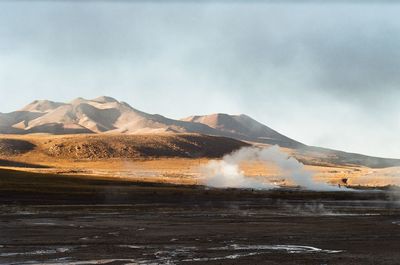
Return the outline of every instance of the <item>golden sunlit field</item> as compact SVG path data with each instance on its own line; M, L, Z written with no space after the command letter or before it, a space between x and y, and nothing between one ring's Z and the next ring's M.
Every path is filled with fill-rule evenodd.
M31 135L0 135L0 167L23 171L53 173L75 175L98 176L117 179L182 184L203 184L202 168L211 160L218 160L224 155L249 144L228 138L207 136L192 134L127 135L122 136L110 135L71 135L57 136L41 134ZM342 179L347 177L349 186L378 186L395 185L400 183L399 168L393 167L375 169L363 166L349 165L314 165L307 165L307 160L312 161L315 157L308 157L303 154L301 160L305 165L306 170L313 172L315 179L334 184L343 184ZM284 179L281 175L280 169L275 165L258 162L246 162L240 165L246 176L261 178L282 185L291 185L290 181ZM290 155L297 155L296 150L281 147L282 151ZM197 155L195 157L188 157L188 153ZM215 153L214 149L220 150Z

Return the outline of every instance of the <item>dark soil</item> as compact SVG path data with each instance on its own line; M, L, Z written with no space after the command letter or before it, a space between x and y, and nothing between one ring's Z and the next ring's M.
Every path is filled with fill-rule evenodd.
M394 193L389 191L316 192L291 189L266 191L209 189L199 186L181 186L150 183L137 183L52 175L44 175L4 170L0 171L0 264L243 264L400 264L399 244L400 240L400 206Z

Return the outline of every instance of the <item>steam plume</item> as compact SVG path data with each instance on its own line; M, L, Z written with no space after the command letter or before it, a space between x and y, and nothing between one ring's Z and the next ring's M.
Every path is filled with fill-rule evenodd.
M278 146L266 148L246 147L232 153L223 157L223 159L218 161L214 160L209 162L203 169L203 175L205 179L205 184L212 187L227 188L227 187L238 188L271 189L277 186L264 180L245 176L244 172L240 169L240 163L247 161L259 161L278 166L284 178L289 179L295 184L307 189L324 191L343 190L331 185L313 180L313 174L305 169L303 164L294 158L280 151Z

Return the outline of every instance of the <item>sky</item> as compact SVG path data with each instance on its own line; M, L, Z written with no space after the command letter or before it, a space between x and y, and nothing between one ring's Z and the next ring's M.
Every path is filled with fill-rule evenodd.
M378 156L400 158L400 16L400 6L391 1L223 1L97 1L2 1L0 3L0 112L12 112L38 98L67 102L77 97L92 98L105 95L127 102L135 108L150 113L158 113L171 118L181 118L192 115L217 113L246 114L285 135L307 144Z

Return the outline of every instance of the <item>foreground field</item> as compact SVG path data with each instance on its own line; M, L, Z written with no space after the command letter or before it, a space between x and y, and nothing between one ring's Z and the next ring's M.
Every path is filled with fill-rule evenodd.
M0 170L0 264L205 264L399 264L398 243L400 239L400 208L395 191L318 192L284 189L266 191L209 189L201 186L148 183L106 179L101 177L87 177L39 174Z

